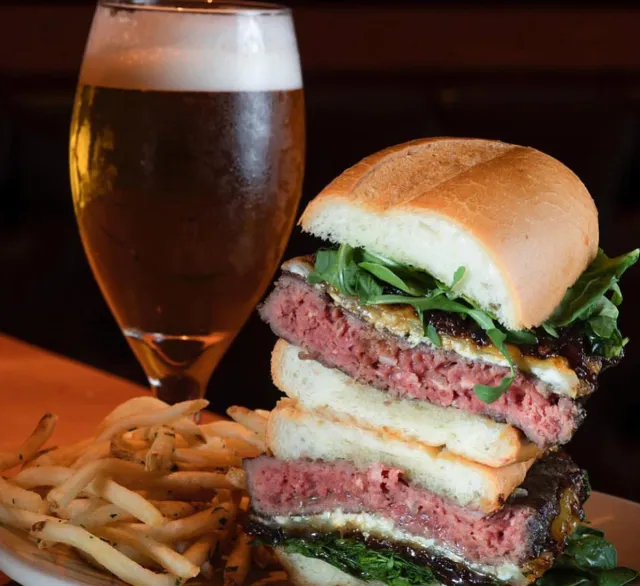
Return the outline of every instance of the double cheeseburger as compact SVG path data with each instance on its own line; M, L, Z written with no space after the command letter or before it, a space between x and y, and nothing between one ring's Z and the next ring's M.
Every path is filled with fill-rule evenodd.
M540 577L559 558L577 572L580 565L576 549L583 539L601 539L595 531L579 527L589 489L585 474L558 448L569 441L585 416L585 400L596 390L600 373L620 360L626 340L618 329L619 277L638 259L638 250L612 259L599 250L597 210L584 184L562 163L534 149L486 140L444 138L413 141L376 153L343 173L310 203L301 219L302 229L331 243L311 256L287 260L275 288L261 308L261 315L279 338L272 355L272 380L286 395L269 416L267 444L272 455L245 461L252 506L250 531L263 542L274 546L296 584L334 586L369 583L408 586L428 583L523 586Z

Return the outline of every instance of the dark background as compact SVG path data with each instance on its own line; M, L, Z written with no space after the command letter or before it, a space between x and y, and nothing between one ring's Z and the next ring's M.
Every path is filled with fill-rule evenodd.
M531 145L558 157L580 175L600 206L601 244L611 256L640 244L640 200L638 196L640 144L638 121L640 101L640 10L635 3L584 2L580 7L547 2L525 4L505 3L294 3L297 28L304 68L308 123L308 154L303 203L311 198L334 176L372 151L402 141L429 135L479 136ZM86 262L75 225L68 182L67 137L75 81L93 8L92 2L0 3L0 331L143 383L144 378L100 295ZM589 417L569 448L580 464L589 468L595 488L640 501L640 447L639 420L640 336L630 344L624 364L602 376L602 388L589 403ZM274 340L268 328L252 317L210 381L209 397L218 411L233 403L271 407L278 396L268 380L269 352ZM633 337L640 323L640 268L625 276L622 330ZM313 250L314 244L295 233L286 255ZM0 395L10 396L11 389L2 389Z

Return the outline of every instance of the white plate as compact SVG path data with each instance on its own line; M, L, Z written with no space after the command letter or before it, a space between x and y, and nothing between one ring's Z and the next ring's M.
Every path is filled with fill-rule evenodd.
M39 550L34 544L21 535L0 527L0 570L23 586L122 586L122 582L93 568L74 555L57 548ZM640 528L640 505L632 502L600 493L594 492L585 507L588 518L594 526L604 530L607 537L617 548L619 565L640 568L640 539L638 535Z

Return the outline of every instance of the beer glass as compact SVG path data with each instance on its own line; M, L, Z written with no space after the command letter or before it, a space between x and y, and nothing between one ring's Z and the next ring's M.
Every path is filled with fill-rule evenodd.
M305 143L303 92L297 44L289 9L271 4L172 0L100 1L97 6L80 73L70 135L70 170L75 211L85 251L106 300L158 397L170 403L203 396L212 371L270 283L291 231L301 192Z

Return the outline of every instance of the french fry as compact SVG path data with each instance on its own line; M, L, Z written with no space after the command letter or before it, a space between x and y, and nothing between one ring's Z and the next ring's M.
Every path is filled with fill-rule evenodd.
M95 460L108 457L110 454L110 446L109 442L105 441L103 442L93 443L86 447L82 452L73 462L70 466L75 469L79 469L86 464Z
M192 464L195 466L203 468L221 468L234 466L237 467L242 465L242 458L237 455L234 451L222 448L214 450L199 449L181 448L174 451L173 458L176 463L183 463Z
M106 458L89 462L76 471L65 481L51 490L47 496L47 501L54 511L65 507L97 477L100 475L111 475L118 472L122 472L123 468L128 472L132 468L125 463L115 458ZM133 472L138 472L137 467Z
M136 443L140 444L143 446L140 450L136 450L131 446L132 442L129 442L124 439L124 433L113 437L109 443L109 455L113 457L132 462L141 466L145 466L145 454L147 442L136 440Z
M230 421L216 421L207 424L201 425L200 430L207 436L216 436L226 438L239 439L257 448L262 452L266 452L266 442L254 432L248 429L236 422Z
M58 511L57 514L63 518L69 520L75 524L83 524L75 522L78 517L82 517L107 504L103 499L92 497L90 498L78 498L71 501L65 508Z
M34 454L33 458L24 464L21 469L24 469L30 467L36 466L37 461L47 455L53 452L58 449L57 446L53 446L41 449Z
M250 546L250 538L244 532L240 531L238 535L232 551L229 556L224 571L224 586L241 586L245 581L249 571L251 555Z
M15 528L25 530L30 530L32 526L36 523L49 520L62 523L62 521L53 517L42 514L20 509L13 507L0 504L0 523Z
M238 406L233 406L227 409L227 413L230 418L258 434L263 440L266 435L267 423L266 419L253 411L244 407Z
M161 512L145 498L109 479L105 479L98 477L87 487L88 492L96 496L99 496L112 503L118 506L132 515L137 519L153 527L161 527L166 521Z
M73 524L81 526L91 531L97 528L106 526L112 523L121 522L130 522L136 519L132 514L118 506L110 503L106 503L93 509L88 510L83 514L74 516L71 520Z
M35 538L68 545L80 550L91 556L99 564L124 581L135 586L175 586L180 583L176 578L165 574L160 575L150 571L133 561L113 547L80 527L64 523L56 523L46 520L34 524L31 530L31 535Z
M198 400L186 401L161 409L139 413L118 419L101 431L97 437L97 441L109 440L117 434L138 427L147 427L155 425L166 424L176 421L187 415L191 415L198 412L203 409L208 405L208 401L199 398Z
M32 467L49 466L70 466L92 442L90 438L67 446L55 448L36 458L30 462Z
M233 470L240 470L238 469L230 469L227 473L217 472L179 472L171 473L163 477L158 478L149 484L149 489L153 492L155 490L164 490L171 494L178 496L187 495L183 498L190 498L190 495L199 494L206 490L229 489L237 488L237 474L232 473L232 478L229 478L229 473Z
M214 574L210 561L216 551L230 551L224 585L237 586L245 581L251 558L248 538L237 525L237 515L245 515L249 507L242 458L256 456L266 449L264 437L269 412L232 406L228 414L237 421L220 420L200 427L190 417L208 405L204 400L188 401L172 406L146 395L127 401L112 411L103 421L92 438L66 446L43 449L56 421L54 417L44 417L38 427L16 452L0 453L0 465L23 464L21 469L11 480L0 478L0 523L30 532L41 547L57 543L69 545L91 564L108 570L133 586L177 586L197 575L211 578ZM258 563L267 566L272 559L267 548L254 554ZM61 518L49 516L52 511Z
M7 470L31 460L38 452L50 437L55 429L57 420L57 416L48 412L40 420L36 427L31 434L17 449L7 452L0 452L0 471Z
M188 517L168 522L160 527L150 527L138 524L124 524L123 526L138 532L164 543L174 543L195 538L213 531L220 531L231 525L235 520L237 513L237 508L231 503L222 503Z
M106 540L108 544L121 553L125 555L130 559L145 568L153 570L161 570L161 567L153 560L145 556L133 548L124 544L107 540ZM89 555L83 552L78 550L78 554L88 563L103 572L104 568Z
M44 487L57 486L61 484L71 477L74 471L72 469L60 466L43 466L41 467L31 467L23 470L12 478L12 483L26 489L32 489L38 487Z
M176 432L167 426L160 426L144 461L146 470L151 471L162 470L166 471L171 468L173 455L176 448Z
M103 527L98 531L98 535L107 539L130 546L156 562L170 573L185 580L197 576L200 570L199 566L194 565L189 559L173 550L168 546L153 539L140 534L140 533L119 527Z
M264 418L267 419L270 417L271 413L271 411L260 409L255 409L254 412Z
M43 514L47 512L47 506L39 494L33 492L12 484L0 476L0 503L33 512Z
M214 532L203 535L190 546L188 548L183 554L190 562L199 567L200 567L212 557L218 544L218 534Z
M223 443L223 447L233 451L235 453L242 458L249 458L254 457L263 452L263 450L250 443L238 438L220 438L208 437L208 442L212 442L212 440L218 440ZM209 443L197 449L208 449Z
M161 409L168 407L170 405L152 396L146 395L130 399L119 405L110 412L97 427L96 434L100 433L105 429L111 426L116 421L138 414Z
M186 418L181 418L171 424L171 427L180 435L182 440L186 442L188 446L197 445L202 443L206 443L206 437L195 422Z
M180 501L150 501L162 514L166 519L178 519L190 516L199 510L194 504Z

